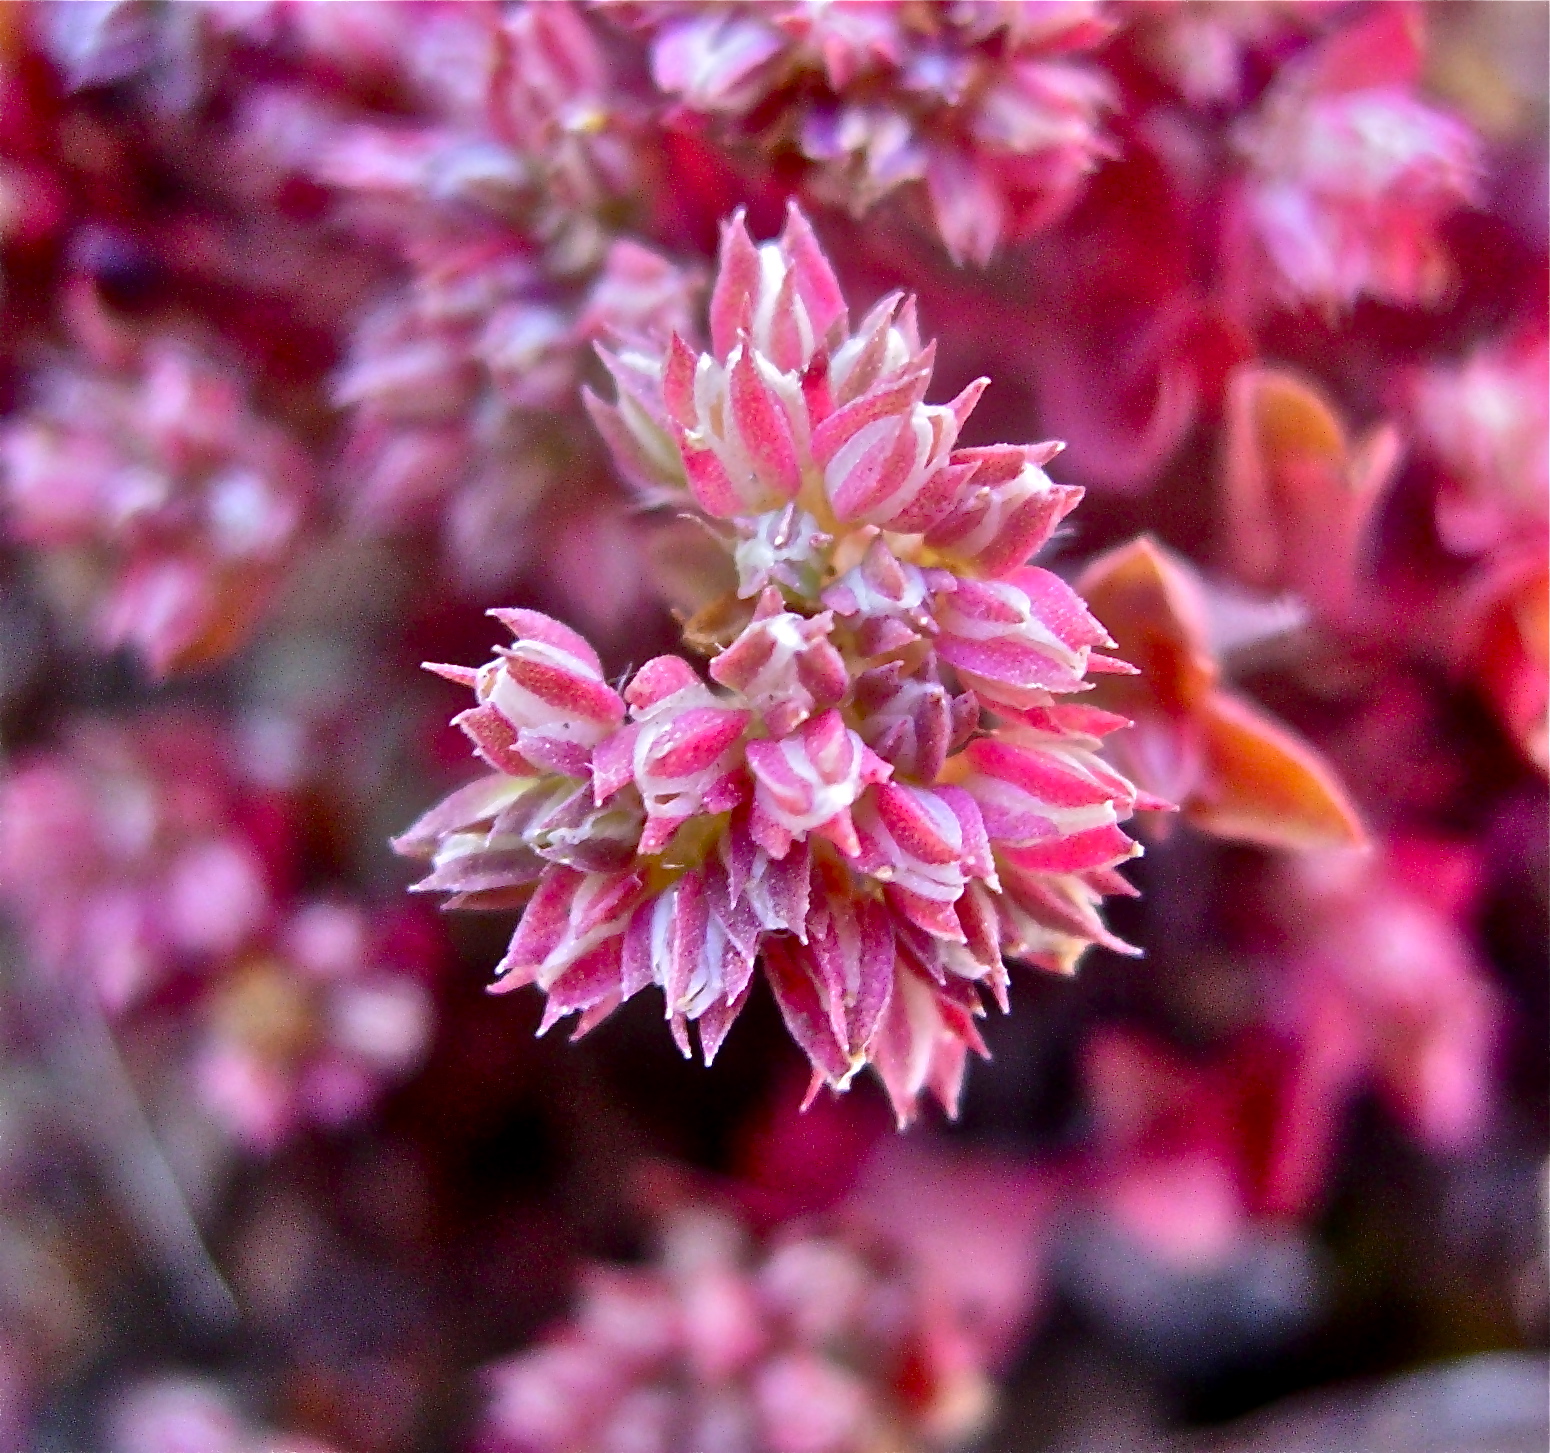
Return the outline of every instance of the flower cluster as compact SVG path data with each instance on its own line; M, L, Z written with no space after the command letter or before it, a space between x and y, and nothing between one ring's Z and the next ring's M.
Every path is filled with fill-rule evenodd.
M360 209L354 226L388 236L406 260L409 278L360 319L332 397L350 421L339 472L354 521L372 530L440 526L443 550L466 589L507 587L531 562L519 541L546 512L569 511L568 534L591 533L576 511L606 503L605 472L577 406L578 388L596 341L662 339L687 327L699 276L616 231L630 191L650 164L620 103L618 82L586 20L564 3L510 11L459 9L410 22L398 61L412 68L416 47L457 54L468 75L461 89L433 85L423 120L367 120L321 128L320 144L297 162L310 177Z
M270 1150L306 1124L340 1125L360 1116L384 1089L416 1067L428 1044L433 1018L428 979L436 953L422 926L400 910L372 914L354 903L297 895L288 865L295 852L293 811L283 799L244 780L234 768L235 751L209 721L168 715L109 727L93 722L62 750L24 755L0 780L0 894L28 927L33 959L63 991L96 1000L127 1036L148 1033L169 1010L187 1031L185 1079L206 1113L240 1144Z
M0 478L8 537L35 548L49 588L77 613L89 616L97 642L108 648L128 645L159 675L226 655L253 625L296 543L314 495L314 474L308 455L283 429L255 411L239 374L188 344L169 337L151 337L110 368L88 369L64 359L34 379L32 405L0 428Z
M1382 5L1365 20L1326 39L1285 69L1255 114L1240 128L1239 145L1250 167L1244 194L1247 217L1286 288L1294 295L1332 307L1348 307L1363 295L1398 303L1434 302L1448 281L1448 261L1438 236L1439 224L1456 207L1477 199L1482 163L1477 139L1469 127L1414 94L1422 58L1419 23L1404 5Z
M1057 445L954 447L984 379L947 405L926 404L933 352L920 344L912 301L888 297L852 332L837 282L804 216L793 207L780 240L756 248L739 216L726 228L710 310L711 351L697 355L676 333L663 352L606 354L619 400L588 400L623 469L648 498L696 509L724 533L739 585L718 605L707 683L679 656L652 659L616 692L590 645L569 628L531 611L496 612L516 640L483 668L435 667L477 694L458 722L494 774L455 793L400 838L399 850L433 861L420 889L453 892L459 906L528 904L499 972L501 989L536 983L549 997L543 1026L577 1011L584 1031L649 984L660 987L680 1047L694 1021L709 1061L745 1002L759 964L819 1084L843 1088L862 1065L875 1065L904 1124L926 1088L953 1110L984 991L1006 1007L1006 954L1066 973L1092 941L1125 951L1096 915L1100 898L1126 887L1113 868L1139 851L1118 826L1137 804L1135 789L1099 758L1100 738L1123 720L1057 700L1084 687L1088 671L1129 670L1098 649L1113 644L1070 587L1050 572L1024 564L1081 496L1043 472Z
M1056 222L1079 198L1086 178L1112 150L1101 123L1116 97L1105 75L1079 58L1097 48L1115 26L1091 0L1067 0L1051 5L960 4L932 7L889 1L879 4L818 6L804 3L761 6L658 4L640 7L656 85L682 105L685 123L709 128L727 145L753 149L770 159L792 154L808 166L813 194L862 214L901 188L925 203L944 244L955 258L985 263L1002 243L1018 241Z
M477 1444L486 1453L610 1453L627 1447L649 1453L700 1447L734 1453L857 1453L881 1446L938 1447L959 1443L983 1423L990 1395L964 1329L912 1279L910 1262L890 1268L843 1238L793 1230L769 1244L754 1248L733 1220L701 1209L670 1222L658 1262L646 1268L591 1267L572 1321L535 1348L487 1369L491 1393Z

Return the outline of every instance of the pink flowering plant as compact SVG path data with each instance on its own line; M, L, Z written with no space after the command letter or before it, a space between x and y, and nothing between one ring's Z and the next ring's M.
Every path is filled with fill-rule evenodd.
M0 8L0 1453L924 1453L956 1447L1172 1447L1289 1392L1314 1401L1208 1442L1544 1447L1547 775L1550 771L1550 387L1544 6L1402 0L19 0Z
M516 639L481 669L435 666L478 698L457 720L492 773L436 806L398 840L399 850L432 860L419 889L451 892L458 907L526 907L497 975L500 990L536 985L548 996L543 1028L574 1012L583 1033L647 986L661 988L672 1033L686 1054L693 1022L707 1063L714 1058L761 970L819 1085L845 1089L861 1067L875 1067L904 1126L927 1090L952 1114L986 996L1007 1008L1007 956L1068 974L1090 942L1130 951L1103 926L1097 905L1129 887L1114 869L1140 850L1119 826L1137 806L1136 788L1100 758L1101 739L1122 720L1062 699L1086 688L1088 673L1131 669L1101 650L1114 644L1065 581L1028 561L1082 496L1045 474L1058 444L956 447L985 379L945 404L927 404L934 350L920 340L913 299L887 296L852 330L838 283L805 216L793 206L779 239L756 247L739 214L725 229L710 307L710 350L698 353L676 332L661 350L605 353L617 398L588 407L645 502L695 510L730 554L738 584L690 634L709 657L706 682L684 657L653 658L616 691L584 638L531 610L494 612Z

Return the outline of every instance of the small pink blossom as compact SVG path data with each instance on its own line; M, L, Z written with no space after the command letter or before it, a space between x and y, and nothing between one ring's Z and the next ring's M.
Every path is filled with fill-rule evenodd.
M760 714L773 737L786 736L815 712L836 704L846 693L850 680L844 658L828 639L833 619L827 612L810 619L784 610L778 592L766 589L750 625L710 664L709 673L718 684L740 692Z
M855 857L858 847L849 811L867 784L884 781L892 772L845 724L838 711L829 710L782 739L748 743L748 763L757 783L750 829L755 841L775 858L785 857L792 842L812 832L829 838L845 856Z
M669 1220L660 1256L645 1267L593 1267L583 1279L573 1319L531 1349L488 1369L490 1395L478 1445L492 1453L597 1453L625 1445L652 1453L711 1446L732 1453L864 1453L890 1428L930 1447L959 1441L983 1423L989 1406L982 1357L967 1346L959 1318L933 1279L921 1277L913 1254L889 1262L838 1236L790 1230L764 1244L753 1243L732 1220L703 1208L682 1208Z
M1396 4L1380 8L1323 41L1284 73L1240 134L1240 146L1251 167L1244 199L1248 218L1280 278L1284 290L1330 307L1350 307L1363 294L1399 304L1426 303L1439 297L1450 268L1436 232L1448 213L1477 199L1482 163L1477 137L1465 124L1419 99L1411 90L1420 72L1419 11Z
M180 340L149 339L117 370L91 370L61 363L38 376L34 406L8 420L0 435L8 534L54 559L59 578L84 578L94 633L104 646L130 645L157 675L229 655L255 620L298 542L316 488L310 462L285 431L253 410L238 374Z

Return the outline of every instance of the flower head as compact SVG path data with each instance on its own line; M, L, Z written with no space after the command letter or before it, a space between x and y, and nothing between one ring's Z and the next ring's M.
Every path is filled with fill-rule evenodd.
M481 669L434 668L474 688L480 704L457 718L495 774L433 808L398 844L433 865L421 888L458 892L460 903L528 903L502 968L502 987L534 983L549 995L544 1024L579 1010L583 1030L649 984L660 987L679 1044L696 1022L707 1059L717 1051L761 968L792 1034L813 1062L815 1084L843 1088L864 1065L875 1066L905 1123L925 1091L954 1108L984 989L1005 1006L1003 951L1066 972L1090 941L1129 951L1103 929L1095 904L1123 884L1111 870L1138 850L1118 827L1137 803L1134 788L1095 754L1094 714L1056 706L1055 695L1086 689L1088 671L1129 669L1098 652L1113 643L1066 583L1025 562L1081 494L1044 475L1058 445L956 449L956 436L985 381L947 405L926 404L933 352L920 341L912 301L887 298L853 331L833 273L804 217L793 207L779 240L756 247L738 216L725 228L705 353L676 336L654 354L603 355L620 386L616 403L590 402L627 475L648 479L647 499L699 510L733 554L738 584L689 637L707 648L710 684L678 656L646 662L616 695L589 646L566 627L530 612L497 612L520 640Z
M734 1453L861 1453L905 1428L913 1446L947 1446L976 1431L990 1408L982 1355L944 1288L933 1282L928 1258L911 1247L891 1266L844 1237L794 1231L757 1245L728 1217L705 1210L682 1211L670 1222L659 1258L645 1267L594 1266L586 1273L572 1320L538 1345L487 1370L490 1394L479 1443L493 1453L589 1453L626 1446L658 1453L681 1448L718 1448Z

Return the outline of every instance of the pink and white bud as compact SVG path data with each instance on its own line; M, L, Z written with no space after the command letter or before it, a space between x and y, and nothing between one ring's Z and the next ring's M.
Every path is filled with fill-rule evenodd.
M858 870L884 883L884 900L903 917L934 937L963 942L965 933L953 909L971 878L983 879L995 887L995 871L985 827L977 803L969 793L958 787L924 788L887 781L864 795L853 816L861 849L854 863Z
M594 788L600 804L631 780L639 790L648 818L637 851L644 857L661 853L679 827L693 817L728 812L747 795L741 743L753 713L743 708L729 708L710 692L681 657L659 657L642 667L625 691L634 720L600 749L594 767Z
M971 768L961 785L979 806L986 832L1003 859L1040 872L1071 873L1111 866L1137 855L1140 849L1117 825L1133 811L1136 789L1088 748L1068 739L1025 733L1008 733L971 742L963 753Z
M584 387L582 402L625 478L647 505L683 504L688 488L685 468L663 398L663 358L633 348L614 352L599 345L596 351L616 384L616 401L606 402Z
M824 418L813 430L812 451L831 507L839 520L909 530L914 525L910 514L939 491L950 496L968 475L967 469L946 473L957 436L988 380L977 380L948 405L927 405L921 401L930 379L931 357L929 349L900 379L884 383Z
M985 1057L989 1056L973 1020L983 1012L973 986L950 979L938 985L903 952L897 960L893 990L870 1051L871 1060L888 1093L900 1130L908 1127L917 1115L921 1096L929 1091L949 1116L956 1115L969 1049Z
M854 334L832 352L827 381L835 408L844 407L875 391L880 384L896 381L929 357L920 337L915 298L895 292L883 297L868 313Z
M750 830L755 841L773 857L783 858L793 843L813 832L832 841L846 856L854 857L859 849L849 811L866 785L886 780L892 769L872 752L855 732L848 729L838 711L828 710L783 739L749 742L747 749L748 764L757 781Z
M929 784L936 781L950 753L960 748L978 724L979 705L971 691L954 697L932 674L905 675L902 664L895 661L857 676L854 687L860 734L870 747L894 768L895 776Z
M638 872L603 874L585 873L553 865L546 870L496 971L498 992L534 983L548 994L541 1032L569 1012L591 1009L602 1001L618 1002L624 931L644 889Z
M824 1083L843 1091L867 1061L868 1051L892 992L892 969L895 955L894 934L888 911L875 899L856 893L842 866L814 862L811 906L803 940L782 936L766 941L763 951L764 972L788 1030L814 1067L809 1097Z
M1099 869L1085 874L1033 871L1002 859L998 866L1002 892L993 901L1000 928L1001 948L1006 956L1062 974L1072 974L1082 954L1094 943L1125 956L1138 957L1141 950L1116 937L1104 924L1098 910L1105 893L1117 891L1117 885Z
M595 651L578 633L542 613L525 610L496 610L489 613L513 631L517 645L499 650L497 658L471 674L457 667L432 667L441 674L474 687L480 703L456 719L483 757L498 769L512 774L543 769L578 778L587 775L592 749L623 722L624 700L603 680L601 663Z
M752 621L709 666L710 676L720 684L738 691L762 718L771 735L785 737L815 712L838 704L850 686L847 663L829 639L833 621L829 611L809 619L784 610L780 594L772 589L765 591Z
M795 498L802 485L804 460L809 452L808 411L798 375L784 373L745 339L735 346L722 364L709 355L700 355L689 374L692 356L675 334L664 370L664 395L689 486L701 508L714 518L732 518L777 509Z
M1001 576L1025 564L1049 539L1058 525L1080 501L1084 492L1080 487L1055 485L1042 468L1062 446L1049 443L1030 446L995 446L954 451L954 465L973 464L973 475L953 500L947 513L924 529L927 544L949 558L970 563L989 576Z
M727 893L725 875L714 864L707 872L691 871L633 912L623 943L621 992L624 999L651 983L663 989L666 1013L681 1049L688 1055L685 1021L697 1021L705 1063L712 1062L751 985L760 930L748 908L735 906Z
M822 603L853 627L860 655L874 657L897 651L922 637L936 633L928 602L936 574L898 560L880 535L872 540L863 559L823 592Z
M709 305L713 357L726 361L745 334L753 348L783 374L803 373L818 354L838 343L848 314L836 277L800 208L791 203L780 239L756 246L749 237L740 211L723 227L716 282Z
M783 510L764 513L751 520L737 522L745 534L736 547L734 558L738 577L738 595L746 600L775 585L807 602L817 602L826 563L826 552L834 538L822 532L813 517L790 503Z
M939 629L938 652L985 701L1019 707L1041 704L1045 693L1083 690L1085 673L1105 659L1092 657L1092 647L1114 644L1074 591L1055 575L1037 567L1026 567L999 581L959 579L936 596L934 612Z

